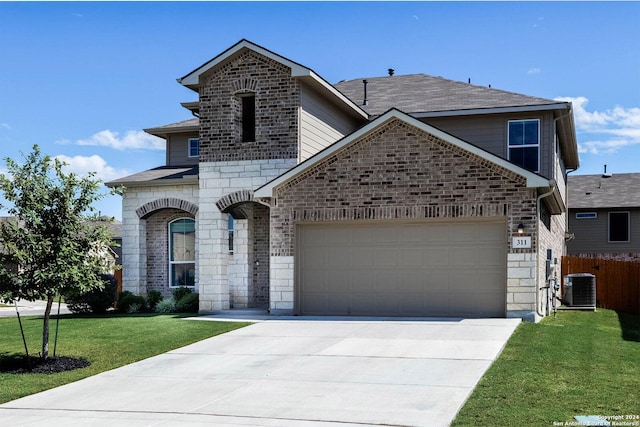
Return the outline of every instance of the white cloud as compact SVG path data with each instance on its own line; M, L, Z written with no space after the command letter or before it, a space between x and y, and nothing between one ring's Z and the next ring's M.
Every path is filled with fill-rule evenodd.
M0 127L1 127L5 129L10 130L11 128L11 126L7 123L0 123Z
M133 130L127 131L121 138L119 132L114 132L107 129L99 132L86 139L79 140L74 144L85 146L99 146L112 148L120 151L133 149L156 150L165 150L165 140L148 134L142 131L137 131ZM58 142L64 144L66 140L62 140Z
M532 75L536 74L540 74L541 73L541 69L539 68L532 68L527 71L527 74Z
M579 152L584 153L598 154L603 153L613 153L626 146L640 144L640 107L626 108L619 106L603 111L587 111L588 97L560 97L555 100L566 102L572 102L577 134L581 134L579 140L586 140L579 143Z
M125 169L117 169L110 166L107 163L103 158L97 155L87 156L81 156L79 155L71 157L63 155L59 155L54 157L67 164L64 168L65 172L70 173L74 173L81 176L85 176L92 172L96 173L95 178L99 179L105 182L125 176L130 175L130 172Z

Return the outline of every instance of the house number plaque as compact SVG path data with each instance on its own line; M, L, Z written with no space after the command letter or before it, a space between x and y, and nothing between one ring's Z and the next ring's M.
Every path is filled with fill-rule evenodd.
M527 236L527 237L520 236L518 237L513 237L512 244L512 248L515 249L531 248L531 237Z

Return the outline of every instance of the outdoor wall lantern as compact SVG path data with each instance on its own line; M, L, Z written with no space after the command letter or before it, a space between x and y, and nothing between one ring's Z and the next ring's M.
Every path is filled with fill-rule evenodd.
M523 234L524 232L524 226L521 222L518 226L517 230L518 234Z

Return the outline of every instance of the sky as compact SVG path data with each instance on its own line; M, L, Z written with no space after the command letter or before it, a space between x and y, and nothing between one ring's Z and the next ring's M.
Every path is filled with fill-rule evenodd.
M37 143L45 154L65 160L68 171L84 175L90 171L105 182L165 164L164 141L148 135L142 130L191 118L191 114L179 103L198 100L196 93L178 84L177 80L244 38L310 68L329 82L386 75L388 68L394 68L396 75L423 73L528 95L573 102L581 166L574 174L599 174L606 163L609 173L640 172L640 2L198 2L0 2L0 173L6 172L4 158L20 161ZM121 219L121 196L109 196L94 205L101 214Z

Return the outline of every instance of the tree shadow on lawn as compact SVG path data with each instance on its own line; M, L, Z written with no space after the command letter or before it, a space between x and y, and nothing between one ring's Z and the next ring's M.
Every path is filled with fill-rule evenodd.
M622 338L627 341L640 342L640 314L625 313L617 311L619 321L622 331Z

